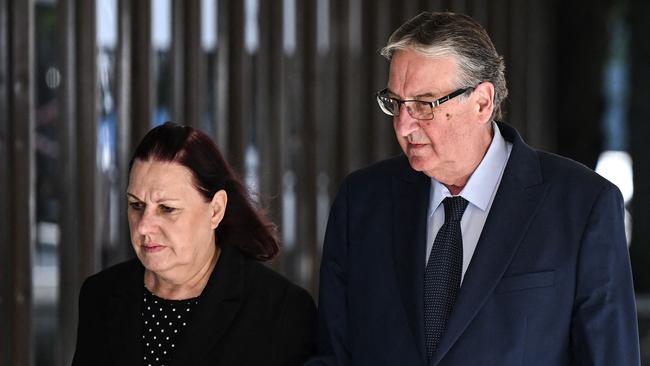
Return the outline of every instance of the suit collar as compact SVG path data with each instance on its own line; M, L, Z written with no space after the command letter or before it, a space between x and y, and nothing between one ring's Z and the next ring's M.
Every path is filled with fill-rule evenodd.
M182 340L173 357L172 365L191 365L196 360L202 359L202 355L212 349L223 337L228 329L241 305L246 280L245 265L245 258L238 249L226 245L221 247L221 252L219 260L216 265L194 311L194 315L183 335Z
M142 360L142 346L141 342L142 330L142 321L141 317L144 280L144 269L138 259L133 259L127 263L127 269L124 273L124 278L114 281L108 301L107 307L106 322L108 329L108 335L109 349L116 351L112 355L115 359L117 364L140 364Z
M446 332L441 340L436 357L430 365L437 365L461 335L494 290L505 272L538 209L546 193L546 186L543 182L539 160L536 153L522 141L515 129L499 122L499 127L505 139L513 143L513 148L496 195L480 237L477 247L467 271L452 314L448 322Z

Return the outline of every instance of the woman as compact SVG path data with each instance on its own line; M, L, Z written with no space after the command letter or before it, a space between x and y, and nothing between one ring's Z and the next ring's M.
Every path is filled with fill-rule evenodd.
M274 258L279 249L272 224L254 209L244 187L208 136L187 126L167 123L151 130L137 148L131 161L127 198L131 241L137 258L110 268L88 278L82 286L79 303L79 321L77 345L72 365L301 365L315 348L316 315L313 301L308 293L258 262Z

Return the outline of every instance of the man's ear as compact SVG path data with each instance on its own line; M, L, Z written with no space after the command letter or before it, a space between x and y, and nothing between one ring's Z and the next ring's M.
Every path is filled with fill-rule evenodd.
M494 85L490 82L485 81L476 86L472 94L472 97L475 103L477 116L480 123L483 124L489 122L493 112L494 108L494 94L495 96Z
M211 212L211 216L210 220L212 229L216 229L222 220L225 214L228 199L226 191L222 189L216 192L213 197L210 203Z

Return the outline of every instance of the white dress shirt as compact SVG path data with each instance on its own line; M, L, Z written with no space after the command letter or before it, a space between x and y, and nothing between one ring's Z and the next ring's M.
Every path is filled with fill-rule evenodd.
M469 203L461 220L461 229L463 244L463 259L461 284L471 260L503 174L508 159L512 149L512 144L503 138L496 123L492 123L494 136L486 154L459 195L466 199ZM425 265L428 260L436 235L444 222L444 205L441 204L444 198L452 196L447 187L439 182L432 178L432 187L430 194L427 228L427 239Z

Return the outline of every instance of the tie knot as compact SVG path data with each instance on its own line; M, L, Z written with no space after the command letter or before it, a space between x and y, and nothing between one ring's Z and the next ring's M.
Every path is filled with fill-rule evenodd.
M467 200L460 196L446 197L443 202L445 211L445 223L455 221L460 221L466 208L468 204Z

